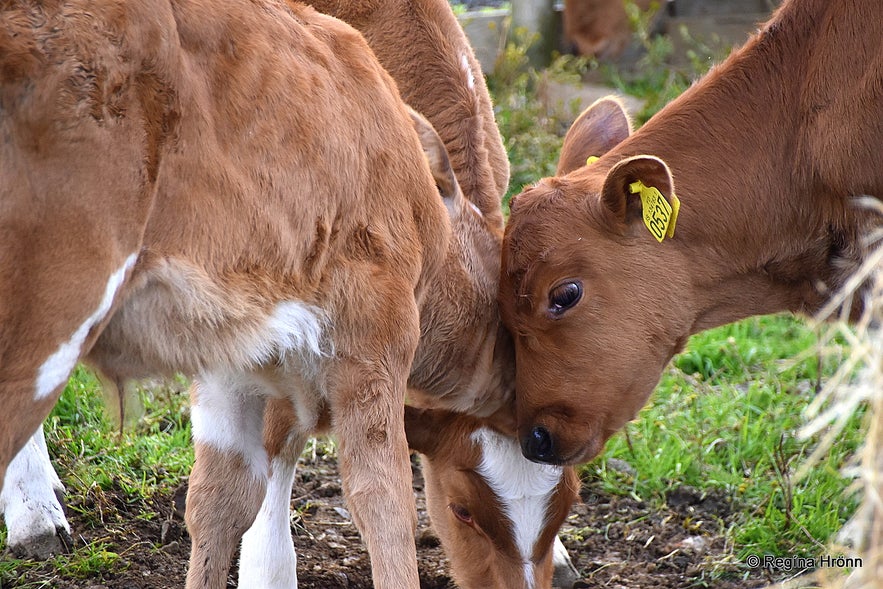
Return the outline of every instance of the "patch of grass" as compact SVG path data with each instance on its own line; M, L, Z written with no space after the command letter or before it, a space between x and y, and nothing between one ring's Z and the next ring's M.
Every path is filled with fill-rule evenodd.
M138 400L136 405L143 408L143 413L120 430L119 424L109 417L99 381L92 373L82 367L78 367L48 420L47 444L57 465L66 475L68 490L77 495L96 489L107 490L113 487L120 488L135 501L149 498L159 489L175 485L189 473L193 460L193 449L190 441L189 410L186 394L182 394L183 382L171 386L137 387L131 392Z
M477 2L470 3L450 2L453 14L460 15L470 12L489 12L499 10L511 10L510 2L489 2L487 6ZM474 8L470 6L474 4Z
M65 578L85 579L99 576L103 573L118 572L125 566L119 554L113 552L108 544L101 542L96 542L75 549L71 554L56 556L46 563L19 559L3 559L0 563L0 587L15 587L19 589L46 589L54 587L58 580L53 571L63 571ZM24 580L23 576L26 571L31 571L30 580Z
M504 140L510 165L510 187L503 199L504 213L508 214L508 203L511 196L521 191L524 186L546 176L554 174L564 130L560 129L558 121L550 116L535 94L540 74L530 65L528 53L536 38L527 34L524 30L516 30L497 60L493 76L488 78L489 89L494 99L496 119Z
M739 560L750 554L819 556L830 539L853 513L858 503L845 492L851 481L840 472L862 442L861 412L853 418L839 443L802 480L795 480L794 472L819 440L798 438L796 432L804 424L803 411L816 394L818 379L834 372L835 364L831 359L820 363L815 353L816 335L802 321L789 315L754 318L695 335L684 352L674 359L640 417L609 441L604 457L583 469L586 479L612 493L627 494L661 506L669 492L684 485L730 499L734 515L728 520L728 532ZM605 466L610 458L626 461L635 470L633 476Z
M721 46L712 46L701 42L692 36L687 28L682 26L675 33L685 48L683 58L676 59L674 42L671 36L651 34L651 25L655 9L643 12L632 2L626 2L625 7L637 43L642 49L642 55L634 67L624 71L612 64L602 64L598 67L606 81L621 92L643 99L646 106L639 112L632 114L637 124L642 124L669 102L678 96L700 77L706 73L713 64L722 60L730 50Z

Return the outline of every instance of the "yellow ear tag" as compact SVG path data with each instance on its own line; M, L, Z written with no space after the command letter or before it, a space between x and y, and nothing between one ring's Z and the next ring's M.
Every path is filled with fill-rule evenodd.
M589 156L586 161L586 165L590 165L599 160L601 158L598 156Z
M662 242L665 237L673 238L680 204L676 196L672 194L670 204L657 188L645 186L641 181L630 183L630 189L633 194L640 194L642 205L644 223L658 242Z

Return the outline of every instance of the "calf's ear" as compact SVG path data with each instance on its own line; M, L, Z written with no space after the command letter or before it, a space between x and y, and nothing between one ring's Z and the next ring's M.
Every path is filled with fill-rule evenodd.
M560 176L586 165L588 157L600 157L630 135L632 130L631 122L623 107L617 98L609 96L600 99L584 110L568 130L564 140L556 174Z
M431 409L419 409L405 404L405 430L409 448L430 458L434 456L438 448L441 436L440 428L445 412Z
M429 121L416 111L408 106L408 111L410 115L437 187L442 197L449 206L458 199L462 197L458 183L455 176L444 144L439 135Z
M643 204L638 183L644 187L654 188L660 192L670 204L674 201L674 185L671 173L665 162L655 156L641 155L622 160L610 169L604 182L601 195L601 202L611 217L614 224L622 229L636 222L641 223L643 218Z

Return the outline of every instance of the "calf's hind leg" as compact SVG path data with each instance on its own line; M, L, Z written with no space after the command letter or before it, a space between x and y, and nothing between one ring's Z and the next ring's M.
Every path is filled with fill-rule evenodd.
M264 499L268 475L268 458L262 442L263 417L266 401L258 384L247 376L214 374L201 376L191 390L191 417L196 455L187 497L186 523L193 542L186 585L187 589L221 589L225 587L232 558L243 534L252 525Z

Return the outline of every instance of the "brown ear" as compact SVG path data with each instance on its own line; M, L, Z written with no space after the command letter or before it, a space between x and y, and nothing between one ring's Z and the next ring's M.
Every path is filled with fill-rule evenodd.
M432 458L438 449L441 436L442 423L445 412L429 409L418 409L405 404L405 430L409 448L426 456Z
M586 160L593 156L600 157L630 135L632 130L630 120L619 100L611 95L600 99L584 110L568 131L564 140L556 174L560 176L586 165Z
M602 189L601 201L611 216L614 223L622 228L642 219L642 204L640 195L632 192L630 185L639 181L648 187L655 187L670 203L674 188L671 173L667 165L658 157L643 155L625 159L613 166L608 173Z
M441 196L449 203L454 202L461 193L449 159L444 143L432 125L420 114L408 106L408 111L410 115L424 152L428 160L429 166Z

